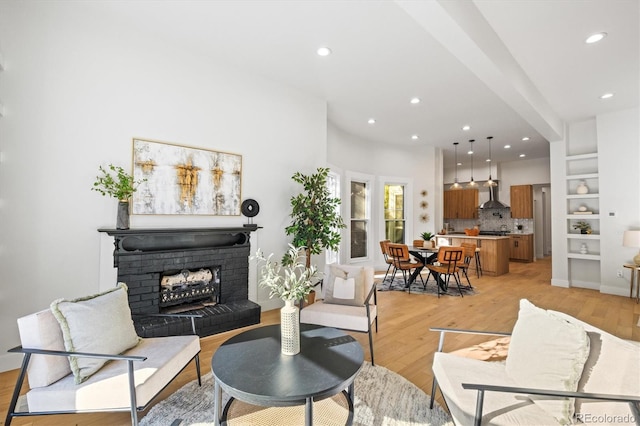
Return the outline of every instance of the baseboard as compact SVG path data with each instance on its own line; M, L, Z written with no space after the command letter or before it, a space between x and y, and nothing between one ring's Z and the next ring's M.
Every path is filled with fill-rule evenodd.
M554 286L566 288L569 288L570 286L568 280L562 279L552 278L551 280L551 284Z
M12 353L8 354L0 355L0 372L4 372L20 368L23 356L20 354L15 354Z
M592 282L577 280L573 280L570 285L571 287L578 288L582 288L600 291L601 287L601 283L597 282Z
M607 285L602 285L599 289L601 293L629 297L629 286L628 284L623 287ZM633 296L635 299L636 291L635 286L634 289Z

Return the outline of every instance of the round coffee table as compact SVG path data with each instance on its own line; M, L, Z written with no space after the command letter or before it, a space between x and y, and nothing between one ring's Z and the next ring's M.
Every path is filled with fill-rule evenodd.
M222 399L221 389L232 397L227 404L228 409L234 398L250 404L269 407L279 407L299 405L305 405L305 424L311 426L313 414L313 401L335 395L348 388L349 418L353 419L353 383L364 362L364 355L361 345L351 336L337 329L306 324L301 324L301 352L293 356L281 354L280 337L280 324L248 330L229 339L218 348L212 359L212 371L215 383L214 390L214 413L216 425L221 421L220 411Z

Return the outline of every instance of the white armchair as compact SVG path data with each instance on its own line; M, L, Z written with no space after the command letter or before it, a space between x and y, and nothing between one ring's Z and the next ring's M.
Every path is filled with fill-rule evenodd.
M191 361L195 360L198 380L201 380L199 358L200 348L199 337L195 335L148 338L139 338L135 333L127 301L126 286L121 285L100 295L69 301L60 300L53 302L51 308L17 319L22 345L8 351L23 354L23 360L5 421L8 426L14 417L104 411L129 411L133 426L138 424L137 412L146 409L149 404ZM28 375L29 389L23 396L19 394Z
M506 363L487 362L442 352L445 334L450 333L464 333L506 335L508 333L431 328L440 333L440 343L433 362L434 379L431 400L432 409L437 384L440 389L456 425L552 425L577 423L640 424L640 344L623 340L560 312L545 311L522 299L520 306L520 313L512 334Z
M375 321L375 329L378 330L377 309L377 300L376 287L374 281L374 269L370 267L362 267L331 264L326 266L324 278L321 284L321 292L314 304L306 305L301 302L300 319L301 323L306 323L348 330L368 333L371 358L371 363L375 366L374 359L372 325Z

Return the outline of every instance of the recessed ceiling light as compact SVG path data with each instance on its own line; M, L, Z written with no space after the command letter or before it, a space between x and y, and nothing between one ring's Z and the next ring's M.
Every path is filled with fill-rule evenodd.
M602 95L601 94L600 99L608 99L614 96L614 94L612 93L606 93Z
M417 104L421 102L420 98L416 97L412 97L414 98L411 98L410 103L413 104Z
M472 155L473 154L473 150L469 150L467 153L468 155Z
M414 140L418 140L419 138L419 136L414 134L414 135L411 136L411 139Z
M504 149L510 149L511 147L511 145L506 145L505 144Z
M605 32L599 32L601 33L597 33L593 34L586 39L585 42L585 43L590 44L595 43L600 41L607 36L607 33Z
M327 56L331 54L332 52L330 48L326 47L321 47L317 49L317 54L320 56Z
M491 162L491 160L492 159L488 158L484 161L489 162Z
M531 139L528 137L524 137L523 136L522 141L528 141Z
M471 127L468 125L464 125L462 128L462 130L466 131L470 130Z
M458 162L457 164L458 166L462 166L462 162Z
M377 121L373 118L369 118L371 119L368 119L368 124L375 124L376 122Z
M520 154L519 157L522 158L526 157L526 154Z

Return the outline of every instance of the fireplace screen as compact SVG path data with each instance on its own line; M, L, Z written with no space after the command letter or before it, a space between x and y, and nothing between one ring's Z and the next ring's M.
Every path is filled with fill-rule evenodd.
M208 301L216 302L216 289L220 282L220 267L214 268L203 268L196 270L182 270L176 273L164 274L161 278L161 284L160 307L167 307L184 304L196 303L200 303Z

